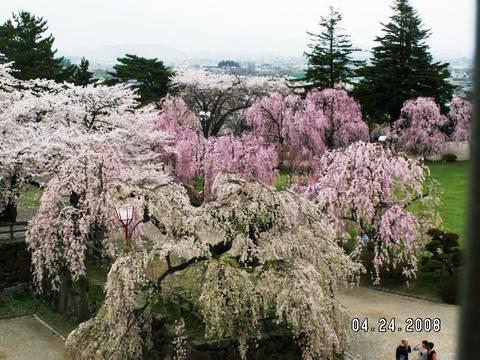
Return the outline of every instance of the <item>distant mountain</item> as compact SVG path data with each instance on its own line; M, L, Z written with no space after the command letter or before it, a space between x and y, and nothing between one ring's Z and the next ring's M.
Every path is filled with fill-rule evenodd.
M270 61L280 59L302 59L302 53L298 57L270 54L266 53L262 54L255 53L245 50L205 51L186 52L164 44L119 44L82 51L76 51L66 56L74 63L78 63L83 55L93 64L97 64L112 65L116 63L116 59L127 54L133 54L149 58L157 58L167 63L176 63L180 61L198 60L203 61L217 62L221 60L230 59L241 61Z
M157 58L163 61L168 62L174 61L186 58L188 57L186 53L167 45L161 44L121 44L117 45L107 46L85 51L82 53L71 54L71 58L82 56L84 56L92 62L105 63L116 63L117 58L122 57L126 54L133 54L149 58Z

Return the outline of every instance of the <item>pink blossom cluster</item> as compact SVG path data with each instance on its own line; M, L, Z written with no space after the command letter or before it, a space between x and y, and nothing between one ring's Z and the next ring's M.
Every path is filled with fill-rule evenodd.
M358 256L367 242L374 246L375 257L373 263L378 283L381 265L394 266L403 261L405 276L412 276L416 269L416 256L422 245L421 227L425 224L422 216L413 212L408 206L414 202L421 202L434 213L435 202L427 182L428 169L418 161L402 155L395 155L377 144L357 142L346 148L329 151L322 156L315 173L307 186L298 189L307 198L315 202L327 216L340 238L354 227L356 234L356 247L355 252Z
M334 89L327 89L319 92L315 91L308 94L305 100L295 95L284 96L279 93L274 93L259 100L246 110L246 118L254 134L265 139L265 141L277 146L281 159L290 162L298 167L313 167L323 153L329 148L341 147L358 140L369 140L368 127L362 119L361 109L357 102L349 96L344 90Z
M205 179L205 184L204 195L206 199L210 199L212 195L211 191L214 181L219 173L232 173L237 175L246 180L257 179L268 185L272 185L274 181L275 169L278 159L277 153L273 147L267 146L259 138L249 135L243 136L238 138L231 135L226 135L209 141L206 150L204 160L203 172Z
M179 180L188 183L200 176L204 176L204 198L208 200L211 196L211 188L216 177L220 172L234 173L245 179L256 178L272 185L274 178L274 169L277 164L277 155L275 149L265 144L262 139L249 135L238 137L227 135L206 139L201 131L191 125L197 123L191 113L182 110L187 108L182 100L171 98L156 123L155 128L168 133L171 137L175 151L171 159L174 174ZM186 124L185 120L185 113L192 118Z
M445 144L447 137L441 129L448 123L448 118L442 114L439 106L435 102L433 98L420 97L416 99L406 101L401 110L401 116L393 125L397 143L401 149L418 156L426 156L443 155L445 151Z
M349 96L345 90L339 89L325 89L321 91L312 91L307 96L307 100L313 102L316 106L322 110L327 122L327 131L325 135L326 141L329 148L335 148L347 146L353 142L362 140L367 142L369 138L369 130L367 125L363 119L360 105L356 100Z
M470 137L470 133L472 110L472 104L468 101L462 99L456 96L450 103L450 108L449 117L452 122L454 126L454 130L452 134L452 140L457 141L469 141Z
M277 79L259 76L250 76L220 73L214 73L203 70L199 70L185 69L177 72L174 81L180 86L189 85L193 85L200 88L209 88L228 89L237 84L250 88L264 88L269 89L269 91L287 91L287 81L283 79Z

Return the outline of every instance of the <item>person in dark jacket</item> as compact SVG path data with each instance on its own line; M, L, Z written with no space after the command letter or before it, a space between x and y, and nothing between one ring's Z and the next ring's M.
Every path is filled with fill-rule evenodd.
M401 342L401 344L397 347L396 352L396 360L408 360L409 357L409 353L412 351L410 345L409 345L407 340L403 339Z
M433 350L434 346L434 344L433 342L429 342L428 345L428 349L427 360L437 360L437 355L435 350Z

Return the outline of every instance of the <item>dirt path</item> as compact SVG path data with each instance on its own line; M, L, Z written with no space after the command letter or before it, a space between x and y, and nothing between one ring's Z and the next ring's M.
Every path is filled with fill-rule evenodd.
M23 317L7 320L0 320L0 360L50 360L63 359L64 343L62 339L55 335L46 327L33 317Z
M349 289L341 288L339 294L340 301L348 308L352 318L358 318L362 320L368 317L369 323L369 328L375 327L375 331L365 332L361 330L357 333L351 331L350 347L349 351L356 359L375 360L384 360L395 359L395 350L402 338L407 339L413 347L424 339L433 342L437 351L439 359L446 360L456 360L455 354L458 331L457 330L459 318L458 306L437 303L400 296L365 288L357 288ZM411 332L405 332L406 320L409 318L433 319L438 317L441 321L441 329L438 333L433 331ZM379 321L382 317L389 321L394 317L396 321L396 331L379 332ZM411 359L416 360L418 356L413 352ZM403 331L397 331L400 326Z

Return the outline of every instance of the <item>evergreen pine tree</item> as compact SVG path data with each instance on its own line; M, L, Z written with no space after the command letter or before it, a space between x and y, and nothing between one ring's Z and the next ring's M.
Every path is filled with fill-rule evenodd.
M312 38L312 43L308 45L312 50L310 53L306 52L305 55L308 60L308 67L305 74L305 79L310 83L312 88L333 88L336 83L343 82L349 83L355 75L355 67L362 63L352 59L352 53L359 50L353 48L348 35L343 33L343 29L339 25L342 19L342 14L337 10L330 6L330 11L328 17L322 17L319 24L324 31L319 34L307 32Z
M387 121L392 122L398 119L403 103L407 100L418 97L434 97L444 110L452 95L453 87L447 80L450 75L447 63L434 62L426 41L430 35L430 30L423 29L422 21L408 0L396 0L392 7L394 14L388 24L382 24L384 34L374 40L380 45L373 48L373 56L370 63L359 70L359 75L363 77L353 94L359 99L368 118L370 123Z
M133 88L137 89L142 104L156 102L172 91L172 80L174 73L170 68L165 66L162 61L158 61L156 58L150 59L127 54L125 57L117 59L119 63L114 66L114 72L108 72L111 77L106 83L113 84L123 82L130 82Z
M48 30L47 21L26 11L21 11L17 15L13 14L13 19L8 19L4 24L0 26L0 62L13 62L13 67L16 71L12 74L18 78L24 80L39 78L50 79L60 82L69 80L74 70L73 66L64 66L64 57L56 58L55 56L56 52L53 48L54 38L51 34L47 36L44 33Z
M96 80L93 76L93 72L89 71L89 62L86 58L82 58L79 66L75 66L75 71L72 77L72 82L76 85L85 87L88 85L96 82Z

